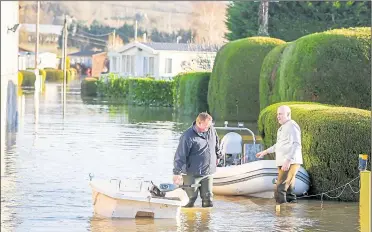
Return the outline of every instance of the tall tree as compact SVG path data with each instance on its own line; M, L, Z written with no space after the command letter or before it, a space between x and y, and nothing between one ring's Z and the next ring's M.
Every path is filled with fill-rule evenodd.
M268 13L269 20L268 25L268 32L270 36L287 41L291 41L308 34L336 28L367 26L371 25L371 1L349 1L345 2L339 1L280 1L278 2L270 2ZM258 14L261 2L241 1L234 1L228 5L227 12L227 19L226 24L229 32L225 34L226 38L230 41L246 37L258 35L259 24L258 21Z
M268 15L269 1L267 0L261 0L259 9L258 18L259 18L258 22L259 26L258 33L259 36L269 36L268 29Z
M225 23L226 8L226 4L224 2L204 1L196 1L192 3L192 10L193 14L191 14L190 19L193 29L197 34L195 42L199 43L220 44L224 42L224 34L227 30Z

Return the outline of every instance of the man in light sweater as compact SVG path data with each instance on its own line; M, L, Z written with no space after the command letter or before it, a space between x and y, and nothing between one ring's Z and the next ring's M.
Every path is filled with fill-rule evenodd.
M288 202L295 203L297 202L294 190L295 180L296 174L300 166L303 162L302 156L301 137L301 131L299 125L293 120L291 120L291 111L289 107L284 105L277 108L277 119L281 126L277 132L277 139L275 144L269 148L256 154L256 157L261 158L267 154L276 152L276 164L278 167L278 177L276 185L276 190L275 194L276 202L280 204Z

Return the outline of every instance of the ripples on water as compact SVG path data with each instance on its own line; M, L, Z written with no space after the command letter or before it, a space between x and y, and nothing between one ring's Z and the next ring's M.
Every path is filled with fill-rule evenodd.
M301 231L357 231L359 227L358 222L358 203L325 202L322 210L319 201L301 201L296 205L283 207L280 213L276 213L273 200L239 197L215 196L215 207L211 209L183 209L179 220L154 220L150 219L120 220L102 219L93 215L90 189L88 183L90 173L102 178L111 178L152 180L156 183L171 181L172 160L181 132L189 126L193 118L176 116L170 108L152 108L116 105L89 99L82 100L80 96L72 91L67 95L68 105L65 119L62 113L60 86L48 84L45 93L38 98L32 93L25 93L19 111L20 115L18 132L7 134L6 150L1 180L1 231L91 231L96 232L127 231Z

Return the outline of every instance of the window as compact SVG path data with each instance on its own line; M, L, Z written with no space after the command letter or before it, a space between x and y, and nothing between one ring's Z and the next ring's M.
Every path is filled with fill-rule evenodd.
M149 73L150 75L154 75L154 57L150 57L149 60Z
M127 56L123 55L122 58L121 72L124 73L125 73L125 69L127 60Z
M150 75L154 75L154 57L144 57L143 62L143 75L145 76Z
M165 73L172 73L172 59L170 58L166 58L165 61Z
M116 72L116 66L117 58L116 57L112 57L112 70L110 71L115 72ZM82 62L81 59L80 62Z
M126 74L127 75L134 75L135 65L135 58L134 54L133 56L126 55L122 55L122 61L121 72Z
M146 75L150 73L148 73L149 71L149 59L148 57L144 57L143 60L143 75Z
M136 75L135 68L135 57L133 54L131 57L131 68L130 72L134 77Z

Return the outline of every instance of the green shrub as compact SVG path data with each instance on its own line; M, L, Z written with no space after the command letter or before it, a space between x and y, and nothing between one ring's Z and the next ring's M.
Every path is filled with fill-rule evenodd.
M364 153L371 154L371 112L366 110L361 109L320 104L321 103L297 102L284 102L271 105L262 110L260 114L258 124L259 132L266 148L272 145L276 142L276 134L279 127L276 118L277 107L283 104L290 106L292 113L292 118L298 123L301 128L302 134L302 151L304 164L303 165L310 175L312 184L309 194L319 194L331 190L348 182L358 176L358 155ZM345 201L353 201L358 200L358 194L353 194L350 190L346 190L339 198ZM340 193L341 190L329 193L329 195L334 196ZM356 182L354 189L359 188Z
M47 81L56 82L63 82L64 76L63 70L57 69L45 69L46 75L46 79ZM70 70L66 70L66 77L68 83L72 78L71 72Z
M284 43L284 41L278 39L266 37L253 37L234 41L225 45L218 52L210 79L208 97L208 104L211 112L214 117L223 120L233 120L256 121L259 114L259 78L262 62L267 54L276 46Z
M21 72L23 77L22 85L20 86L27 87L34 87L35 85L36 76L35 75L33 71L20 70L19 72Z
M96 96L97 94L97 79L93 78L90 78L88 77L83 80L82 79L81 86L81 94L85 96Z
M127 97L129 93L129 85L127 80L128 79L119 77L117 74L110 73L107 77L104 78L100 78L97 82L97 92L100 96L104 96L106 97L123 99Z
M129 103L137 105L161 106L173 106L173 93L172 91L173 87L173 81L158 80L154 80L150 78L134 78L132 79L127 79L129 86L129 92L128 99Z
M23 75L21 71L18 71L18 87L21 87L23 82Z
M63 79L63 72L62 70L52 69L45 69L46 75L46 80L49 81L54 82L58 81L62 81Z
M281 56L273 52L269 54L263 66L260 79L260 89L268 89L268 91L260 91L261 108L273 103L283 101L311 101L323 103L367 109L370 109L371 93L371 83L370 79L371 73L371 28L363 28L336 29L320 33L311 34L303 37L286 46Z
M151 78L122 78L115 74L109 74L107 77L101 78L97 81L97 92L99 96L114 98L119 101L125 101L131 104L139 105L160 106L172 106L173 100L173 81L155 80Z
M207 99L209 78L211 73L209 72L195 72L193 73L186 73L178 75L174 79L174 92L173 97L174 101L174 105L180 113L181 110L185 115L194 115L200 112L204 111L204 112L208 111L208 104Z
M269 52L266 56L263 62L260 75L259 90L259 95L260 109L264 108L270 104L270 102L279 102L277 94L272 94L275 92L279 92L278 87L280 85L275 85L278 81L280 70L280 63L282 59L282 55L284 50L288 45L289 43L283 44L276 47Z

